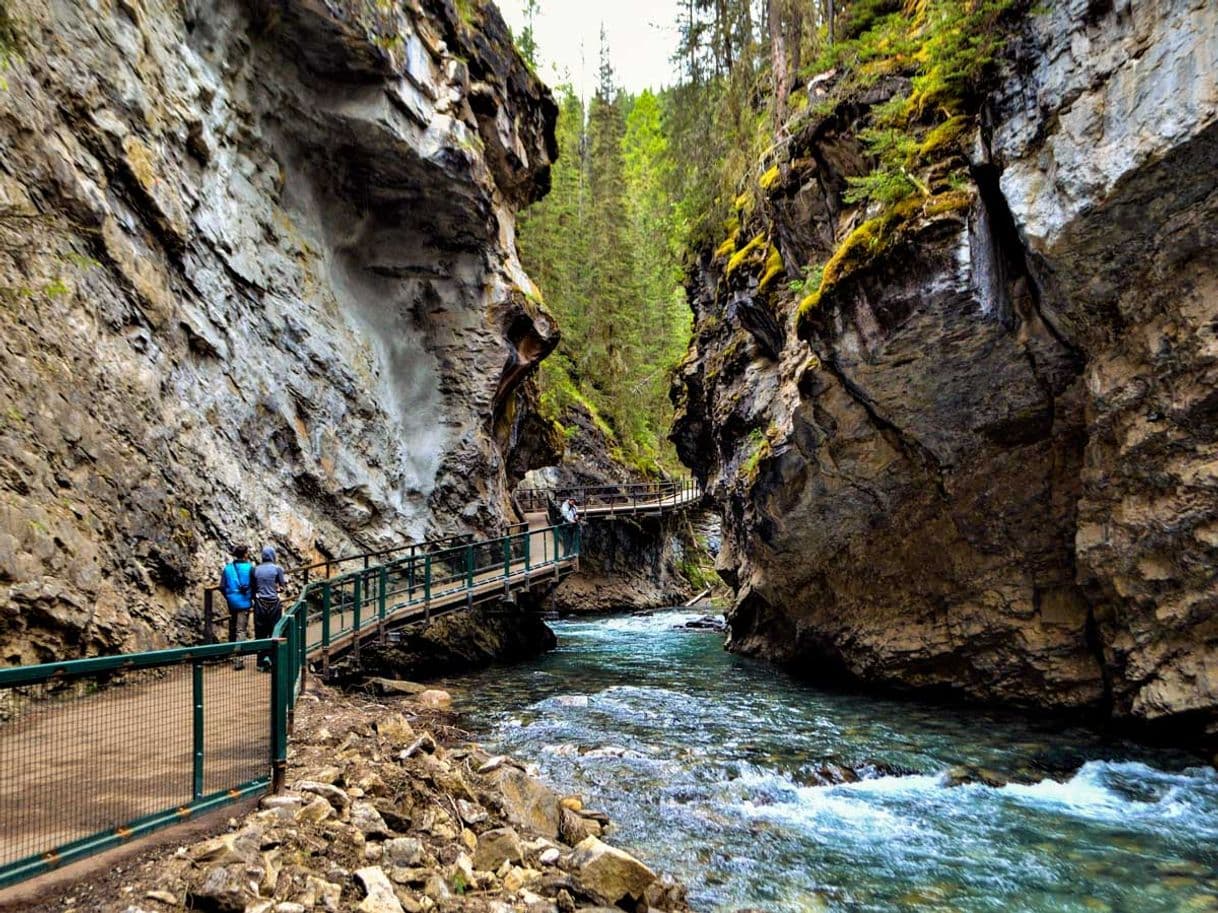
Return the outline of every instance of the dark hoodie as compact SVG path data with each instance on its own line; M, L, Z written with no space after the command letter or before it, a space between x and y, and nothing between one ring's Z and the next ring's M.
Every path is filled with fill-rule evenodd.
M276 554L273 547L268 546L263 548L261 555L261 562L253 571L254 593L255 599L278 602L279 588L287 583L283 568L275 562Z

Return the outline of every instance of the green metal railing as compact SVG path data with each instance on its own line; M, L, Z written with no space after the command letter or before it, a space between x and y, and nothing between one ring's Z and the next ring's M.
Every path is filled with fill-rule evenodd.
M582 537L577 525L514 532L492 540L419 544L332 560L326 577L307 578L270 638L0 669L0 886L14 883L243 797L282 786L294 708L313 663L324 675L333 656L346 651L357 657L362 641L385 638L388 629L464 609L552 573L556 577L577 566ZM271 674L259 674L250 660L258 653L271 657Z
M599 513L630 513L650 510L661 512L694 504L702 499L702 489L692 478L643 483L599 485L593 486L563 486L517 490L515 497L521 509L527 513L545 510L552 503L556 504L573 497L584 515L593 516Z

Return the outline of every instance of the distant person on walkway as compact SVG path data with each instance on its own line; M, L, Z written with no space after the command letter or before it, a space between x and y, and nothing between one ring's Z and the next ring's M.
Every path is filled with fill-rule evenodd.
M576 526L579 518L577 505L574 498L568 498L563 504L561 510L565 525L562 531L562 537L564 548L564 557L570 555L573 549L576 533Z
M281 608L280 589L287 583L284 569L276 563L276 553L274 547L266 546L261 551L261 562L253 571L253 585L255 638L262 639L271 637L275 626L282 616ZM261 671L271 671L272 665L269 650L258 654L258 666Z
M233 560L224 566L221 574L220 589L227 603L229 611L228 634L229 642L248 639L248 618L252 603L252 582L253 565L250 561L248 547L239 544L232 551ZM234 662L234 668L239 669L243 668L243 661L239 656Z

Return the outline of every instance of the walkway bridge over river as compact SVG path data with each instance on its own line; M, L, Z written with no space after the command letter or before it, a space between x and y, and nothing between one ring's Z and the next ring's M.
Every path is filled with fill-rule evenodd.
M358 662L361 646L394 638L395 632L577 572L582 541L579 527L548 525L546 507L552 499L575 497L586 521L628 516L656 516L699 504L702 491L688 481L525 491L515 495L527 519L497 538L479 539L457 537L406 544L327 560L289 570L289 590L297 594L269 639L216 643L221 600L213 587L204 593L202 644L181 648L0 669L0 888L120 844L156 829L282 785L295 703L311 674L327 675L332 661L343 654ZM271 657L271 674L259 674L253 662L233 663L260 654Z

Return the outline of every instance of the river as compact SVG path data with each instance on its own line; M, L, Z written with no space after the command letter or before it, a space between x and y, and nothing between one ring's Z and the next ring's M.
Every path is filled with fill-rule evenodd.
M1182 913L1218 910L1218 773L1188 757L1109 741L1092 732L1031 719L824 691L749 659L726 654L717 635L675 630L690 614L671 613L558 623L559 650L527 665L493 669L453 682L465 726L487 745L537 764L544 779L610 815L617 826L610 839L688 884L695 910L887 913L934 910L938 913ZM965 767L972 782L952 786Z

